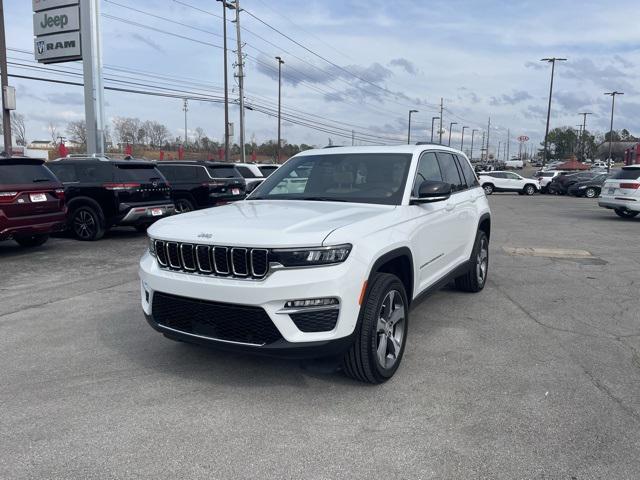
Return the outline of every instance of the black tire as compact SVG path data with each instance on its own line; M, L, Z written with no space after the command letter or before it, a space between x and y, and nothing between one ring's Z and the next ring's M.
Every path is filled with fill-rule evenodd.
M178 214L183 213L187 213L191 211L195 210L193 203L188 199L185 198L175 199L175 203L176 213Z
M76 239L83 241L95 241L100 239L104 236L105 230L104 224L101 217L93 207L89 206L81 206L73 211L70 222L71 230Z
M492 184L488 183L487 183L482 186L484 190L486 195L490 195L492 194L494 190L494 186Z
M49 238L49 234L33 234L35 235L21 236L14 238L14 239L20 246L29 248L36 247L43 245Z
M636 217L640 212L631 211L622 209L614 209L615 213L620 217L626 219L628 219Z
M149 227L151 225L147 224L142 224L138 225L133 226L136 230L137 231L141 233L145 233Z
M526 184L523 190L523 193L529 196L534 195L536 191L536 187L535 186L531 184Z
M584 193L584 196L588 198L594 198L598 196L598 192L596 188L590 187L586 189Z
M476 237L470 261L471 267L468 272L461 276L455 279L456 286L459 290L472 293L476 293L482 290L485 286L489 267L489 240L485 233L479 230Z
M375 273L368 286L366 295L360 311L354 342L343 357L342 366L346 375L357 380L374 384L380 384L391 378L400 365L405 348L408 330L409 316L409 305L404 286L400 280L395 275L384 273ZM394 318L393 323L383 321L388 316L388 321ZM400 311L401 307L402 311L395 316L391 312ZM378 352L384 355L382 360Z

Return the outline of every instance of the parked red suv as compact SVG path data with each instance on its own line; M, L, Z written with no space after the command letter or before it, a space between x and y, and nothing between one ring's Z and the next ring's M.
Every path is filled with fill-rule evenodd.
M30 158L0 158L0 240L14 239L20 246L31 247L41 245L47 241L50 233L64 229L66 222L67 209L65 204L63 186L53 173L44 165L44 161Z

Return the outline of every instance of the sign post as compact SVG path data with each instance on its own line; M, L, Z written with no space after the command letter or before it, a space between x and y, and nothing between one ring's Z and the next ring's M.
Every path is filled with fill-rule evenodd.
M104 154L104 124L102 70L99 24L99 0L32 0L33 7L34 45L34 55L37 62L47 64L83 60L85 113L87 136L87 154Z

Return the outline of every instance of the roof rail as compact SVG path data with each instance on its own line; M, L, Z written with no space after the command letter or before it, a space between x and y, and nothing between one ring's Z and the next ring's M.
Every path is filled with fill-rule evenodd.
M72 159L94 159L106 161L111 159L109 156L105 154L69 154L65 157L63 158Z

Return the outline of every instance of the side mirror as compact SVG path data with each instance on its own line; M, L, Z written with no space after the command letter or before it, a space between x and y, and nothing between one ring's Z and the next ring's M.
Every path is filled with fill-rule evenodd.
M447 200L451 194L451 184L443 182L427 180L420 184L418 193L418 197L412 197L410 203L413 204L429 203Z

